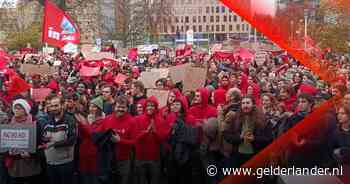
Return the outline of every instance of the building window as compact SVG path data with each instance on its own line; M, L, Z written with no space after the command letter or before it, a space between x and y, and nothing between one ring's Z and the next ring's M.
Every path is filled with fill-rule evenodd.
M166 24L164 27L164 32L167 33L168 31Z
M185 31L184 30L182 25L181 28L181 32Z
M232 22L232 17L233 16L229 15L229 22Z
M206 25L206 32L207 32L211 31L209 29L209 25Z
M214 16L210 16L210 21L211 23L214 22Z
M225 13L226 11L225 7L223 6L221 7L222 13Z
M185 23L189 23L189 17L187 16L185 16Z
M202 25L199 25L198 28L198 32L202 32Z
M222 21L227 22L227 17L226 14L223 18L225 19Z
M206 13L208 14L210 11L210 7L206 7Z
M193 23L194 23L198 22L196 20L196 16L193 16L193 21L192 19Z
M181 23L183 23L183 17L181 17Z
M174 33L175 31L175 27L173 26L171 26L171 32Z
M233 31L233 26L231 25L229 25L229 31Z
M180 30L178 25L177 27L176 25L176 32L178 32Z
M216 16L216 22L219 22L220 20L220 16Z
M249 25L246 25L246 30L249 31Z
M175 17L175 22L178 23L179 21L178 17Z
M198 13L201 14L202 14L202 7L199 7L198 9Z
M220 25L216 25L216 32L219 32L220 30Z
M201 23L201 16L198 16L198 22Z
M216 12L215 11L215 7L212 6L211 9L212 13Z
M240 24L237 24L236 26L236 30L240 32Z
M186 26L186 31L189 30L189 26Z
M222 25L221 27L221 31L224 32L225 32L225 25Z
M211 26L211 31L214 32L214 25Z
M238 16L234 15L234 22L237 22L237 17Z
M197 32L196 26L193 26L193 31L196 32Z
M206 21L206 16L203 16L203 23L207 22Z
M244 32L245 28L245 24L242 24L242 29Z
M218 5L216 8L216 13L220 13L220 7Z

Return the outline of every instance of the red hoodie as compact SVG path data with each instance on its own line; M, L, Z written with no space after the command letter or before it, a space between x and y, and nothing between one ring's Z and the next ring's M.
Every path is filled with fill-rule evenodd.
M134 130L134 127L135 123L134 119L131 115L127 113L121 117L118 117L114 114L108 115L103 121L101 125L98 129L97 131L106 131L110 129L114 130L114 132L118 133L121 139L117 144L116 152L117 160L129 160L130 158L131 151L133 142L132 137L133 139L132 134Z
M79 160L80 158L79 165L80 171L83 173L97 173L97 148L92 139L91 133L96 131L101 124L102 123L102 119L97 121L91 125L84 125L80 123L79 124L79 135L81 142L79 146Z
M182 106L184 111L185 117L184 119L186 124L194 126L199 122L197 121L196 121L195 117L191 116L193 115L188 114L188 108L189 108L187 104L187 99L184 97L179 97L181 98L176 98L175 101L179 101L180 102ZM179 114L178 113L170 112L166 117L166 122L168 123L171 128L173 124L174 124Z
M146 100L146 104L150 103L154 103L156 106L156 111L153 115L149 115L145 114L138 116L135 119L136 124L132 135L135 139L135 154L136 160L160 160L160 146L166 139L169 135L170 129L169 125L166 122L160 115L158 109L158 101L153 97L151 97ZM147 132L147 129L150 125L153 119L155 126L155 132Z
M206 88L201 88L196 91L200 92L201 96L201 103L199 104L194 104L189 110L189 114L195 117L197 121L201 121L212 117L217 117L217 112L216 108L208 104L209 98L209 90Z
M214 106L216 107L220 104L225 104L226 102L226 95L227 89L221 88L217 89L214 92Z
M167 105L161 108L160 111L161 116L165 118L170 112L170 105L172 105L167 102ZM176 98L177 99L183 96L181 92L177 88L170 91L175 94Z

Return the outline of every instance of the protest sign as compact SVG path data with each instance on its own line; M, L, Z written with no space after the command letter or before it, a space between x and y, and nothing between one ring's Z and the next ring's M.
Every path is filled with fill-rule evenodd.
M182 64L184 65L173 66L175 67L170 67L169 70L170 74L169 72L171 78L174 83L180 82L184 80L186 76L185 73L187 68L191 67L190 64Z
M25 123L21 124L0 124L0 153L3 153L8 151L12 149L17 149L22 151L26 151L31 153L35 153L36 151L36 125L34 124Z
M159 103L159 107L163 107L166 106L168 98L169 92L168 90L152 89L148 89L147 92L147 97L149 97L153 96L157 98Z
M49 88L35 88L31 90L31 94L32 98L35 102L40 102L44 101L46 97L50 94L52 90Z
M206 68L194 67L188 67L186 70L185 75L185 79L183 82L183 91L193 91L201 87L204 87L205 85L207 74L207 70Z
M137 48L138 54L152 54L153 52L153 50L155 50L159 49L159 45L155 44L151 44L153 45L139 45Z
M259 66L263 65L266 60L266 55L267 57L268 53L264 51L258 51L255 55L255 60L257 65Z
M150 71L146 71L141 73L140 80L141 81L142 81L146 89L147 88L156 88L156 84L155 86L156 81L162 78L164 78L168 77L169 73L169 70L167 69L153 69Z
M50 66L46 64L41 65L31 64L22 64L20 68L20 71L25 74L30 76L31 75L39 74L43 76L46 75L48 76L54 74L55 72L55 68Z

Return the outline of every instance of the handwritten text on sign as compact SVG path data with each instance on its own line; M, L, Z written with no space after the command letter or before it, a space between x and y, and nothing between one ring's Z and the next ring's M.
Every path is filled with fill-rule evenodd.
M11 148L28 149L29 147L29 134L30 136L29 130L20 130L6 129L2 129L0 134L1 136L1 143L0 143L2 148Z

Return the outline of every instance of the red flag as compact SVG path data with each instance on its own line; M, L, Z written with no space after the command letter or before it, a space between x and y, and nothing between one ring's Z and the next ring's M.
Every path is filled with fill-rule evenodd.
M0 70L6 68L7 62L7 60L5 58L1 57L0 58Z
M176 51L176 57L183 56L181 57L191 56L192 54L192 45L186 45L182 48L177 48Z
M13 75L11 78L11 80L8 89L8 95L12 97L17 95L30 89L31 87L32 86L25 81L25 80L18 76L17 75Z
M88 67L83 65L80 70L80 76L87 77L98 76L100 73L100 67Z
M192 54L192 45L186 45L184 49L184 54L183 55L184 57L189 56L193 55Z
M128 76L121 74L119 74L115 77L114 82L117 84L123 84L126 79L128 79Z
M131 61L136 61L138 53L138 49L136 48L131 48L128 53L128 59Z
M80 35L79 31L77 27L67 14L64 11L60 9L53 3L48 0L45 0L44 20L43 23L43 37L42 39L43 43L47 43L54 46L61 48L65 46L68 43L79 44L80 40Z

